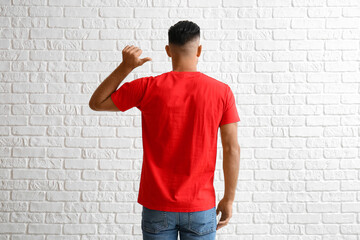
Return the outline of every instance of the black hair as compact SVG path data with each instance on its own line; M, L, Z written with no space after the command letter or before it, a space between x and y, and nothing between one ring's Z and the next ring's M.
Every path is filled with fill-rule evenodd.
M169 28L168 32L169 44L173 44L181 46L185 45L188 42L195 39L195 38L200 37L200 28L196 23L186 20L182 21L179 21L174 25Z

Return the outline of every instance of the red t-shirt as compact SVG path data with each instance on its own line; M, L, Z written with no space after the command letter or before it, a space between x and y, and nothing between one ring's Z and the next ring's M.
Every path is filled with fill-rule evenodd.
M190 212L207 210L216 206L216 198L213 184L217 150L218 129L221 125L240 121L233 93L228 85L200 72L180 72L170 71L157 76L143 77L125 83L117 90L111 94L111 98L120 111L125 111L136 106L141 112L143 152L143 160L138 199L138 203L150 209L163 211L182 212Z

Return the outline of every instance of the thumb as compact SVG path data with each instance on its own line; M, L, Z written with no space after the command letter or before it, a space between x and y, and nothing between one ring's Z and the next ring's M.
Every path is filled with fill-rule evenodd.
M141 63L141 65L148 61L149 61L153 60L149 57L144 58L140 59Z

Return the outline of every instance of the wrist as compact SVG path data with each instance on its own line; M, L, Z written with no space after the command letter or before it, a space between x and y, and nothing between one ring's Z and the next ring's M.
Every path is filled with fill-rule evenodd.
M118 68L120 68L125 71L130 72L134 69L135 68L133 68L125 63L123 62L121 62Z
M223 197L224 201L233 203L234 201L234 199L226 196Z

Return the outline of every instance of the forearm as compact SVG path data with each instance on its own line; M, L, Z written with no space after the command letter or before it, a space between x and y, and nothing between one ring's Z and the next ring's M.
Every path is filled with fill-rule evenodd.
M233 202L235 198L235 195L238 178L240 161L240 148L232 150L224 151L223 152L223 167L225 182L225 189L224 198L228 200Z
M120 84L133 69L121 63L107 78L103 81L95 91L92 96L89 103L91 106L95 106L101 103L111 96L112 93L117 89Z

